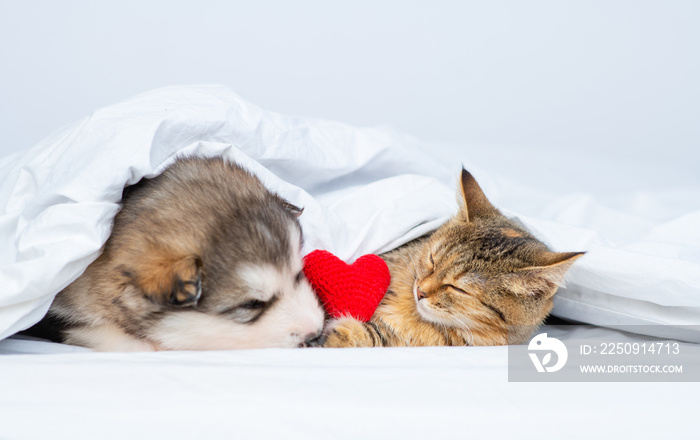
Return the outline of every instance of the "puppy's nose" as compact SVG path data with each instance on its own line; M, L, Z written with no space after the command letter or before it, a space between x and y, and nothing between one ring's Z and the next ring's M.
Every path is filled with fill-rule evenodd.
M322 346L323 344L323 333L324 332L320 331L316 333L311 333L307 335L303 344L303 347L315 347Z

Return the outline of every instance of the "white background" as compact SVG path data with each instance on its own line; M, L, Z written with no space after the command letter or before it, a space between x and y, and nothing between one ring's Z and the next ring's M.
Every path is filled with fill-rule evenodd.
M675 167L679 178L700 168L681 159L700 144L700 3L692 1L501 1L497 2L429 1L199 1L127 0L108 2L76 1L0 1L0 157L27 148L60 127L89 114L92 110L158 87L179 84L220 83L231 87L255 104L279 112L344 121L356 125L387 125L426 140L475 145L503 145L568 154L579 149L612 153L633 162L641 160Z
M424 1L192 1L138 0L100 1L0 0L0 157L32 146L50 133L89 114L92 110L158 87L179 84L219 83L232 87L251 102L278 112L339 120L355 125L387 125L429 141L464 145L465 156L483 158L487 176L506 170L514 185L487 179L489 195L507 194L505 207L540 218L550 211L558 223L574 219L607 237L647 234L638 225L664 226L661 244L652 250L661 255L687 242L688 260L698 261L697 219L700 127L700 1ZM28 355L0 357L6 385L0 393L0 433L16 438L98 438L109 425L115 438L218 437L234 432L244 437L285 427L287 438L433 437L467 433L477 437L516 431L524 438L574 437L585 438L691 438L696 431L698 384L507 384L505 347L464 349L432 349L343 352L268 351L111 355L57 355L48 360ZM560 199L539 190L549 185L565 197L567 184L596 194L576 210L577 197ZM658 286L641 276L639 284L652 290ZM515 186L536 181L537 192ZM648 265L649 274L665 273L662 267ZM565 250L580 250L567 240Z

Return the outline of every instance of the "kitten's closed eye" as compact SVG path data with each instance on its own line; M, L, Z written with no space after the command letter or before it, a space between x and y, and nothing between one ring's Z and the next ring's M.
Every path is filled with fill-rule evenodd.
M451 284L447 284L446 287L465 295L470 295L470 293L463 289L458 287Z

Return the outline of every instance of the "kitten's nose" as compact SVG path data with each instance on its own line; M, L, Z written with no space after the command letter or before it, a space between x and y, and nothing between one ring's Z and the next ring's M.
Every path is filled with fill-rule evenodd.
M419 288L417 288L416 291L417 299L420 300L425 298L428 296Z

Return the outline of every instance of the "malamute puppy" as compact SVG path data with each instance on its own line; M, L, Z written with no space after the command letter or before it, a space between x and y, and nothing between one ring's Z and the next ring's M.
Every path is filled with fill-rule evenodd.
M301 211L266 189L258 179L235 164L220 158L186 158L178 160L160 175L127 188L110 237L101 254L78 279L58 294L49 312L48 320L63 324L63 341L102 351L207 350L271 347L298 347L312 344L322 330L324 314L314 293L303 275L300 251L302 235L297 217Z

